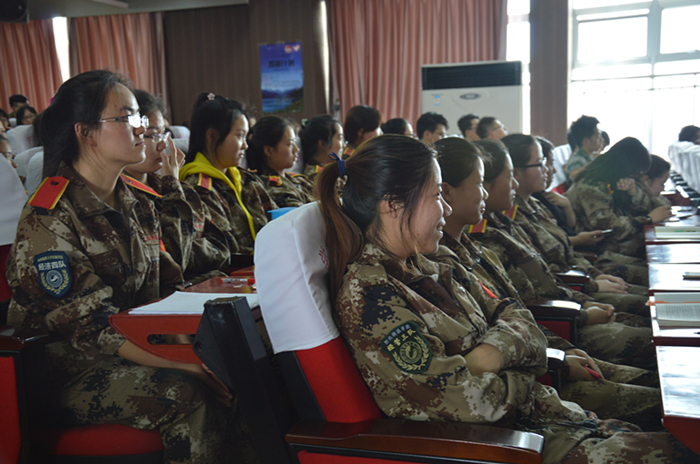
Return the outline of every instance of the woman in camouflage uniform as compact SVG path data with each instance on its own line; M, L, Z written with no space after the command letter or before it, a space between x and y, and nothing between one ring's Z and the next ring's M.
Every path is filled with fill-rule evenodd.
M185 157L165 131L164 111L165 107L160 99L142 90L134 90L140 113L148 117L149 125L144 135L145 162L126 167L122 179L136 192L142 194L153 203L159 214L163 240L166 249L181 267L186 280L192 280L219 270L226 270L230 261L230 255L225 234L214 225L208 208L201 200L193 187L179 181L178 174ZM170 156L166 152L166 145L169 141L170 147Z
M163 297L183 282L181 269L162 248L158 214L151 203L135 196L119 177L124 166L144 160L144 119L139 114L137 101L118 75L105 71L90 71L64 82L45 113L42 126L45 154L44 174L48 177L24 209L6 271L13 293L8 319L12 325L47 331L57 339L46 347L51 372L46 381L61 421L70 425L116 423L143 429L158 429L164 442L166 462L210 463L220 459L229 409L217 407L216 399L228 407L232 398L226 387L200 365L173 362L152 355L126 340L109 325L109 316Z
M455 269L453 275L477 300L483 309L487 304L476 296L483 295L487 300L512 298L517 300L525 307L518 292L511 283L501 263L493 252L479 244L475 244L464 230L471 225L480 223L485 209L485 200L488 194L483 186L483 163L479 157L479 149L473 144L461 138L448 138L435 143L443 178L443 196L453 209L453 213L446 220L440 249L430 259L452 265ZM658 430L661 426L660 396L658 389L658 377L655 372L593 360L582 350L540 325L547 338L549 347L564 350L567 354L562 388L559 393L563 399L576 402L587 410L591 410L603 419L612 417L635 423L645 430ZM598 381L582 366L592 367L605 378Z
M268 221L267 211L278 208L264 187L262 182L254 173L238 167L247 147L248 120L240 103L213 94L201 93L197 99L191 121L191 131L190 142L185 164L181 169L179 175L181 180L193 187L208 208L214 224L226 234L228 247L232 254L252 254L256 234Z
M534 246L539 251L551 270L556 273L564 273L573 270L585 273L591 278L583 287L582 291L591 296L597 301L613 305L617 311L628 312L649 318L648 297L648 287L636 285L632 286L619 277L607 274L593 266L585 257L575 251L566 232L557 225L553 215L532 194L544 190L546 181L547 168L540 145L532 136L521 134L511 134L501 140L508 150L514 166L514 176L519 185L516 191L515 206L517 210L514 220L529 236Z
M246 158L250 169L256 172L263 182L263 184L278 207L297 207L313 201L313 185L304 175L285 171L293 167L296 161L299 150L295 141L296 135L291 122L276 116L264 116L252 128L246 153Z
M601 421L575 404L561 400L555 391L533 380L545 371L545 338L527 310L521 309L515 300L500 301L483 312L473 298L452 277L451 267L429 261L416 253L434 253L438 248L445 216L451 211L440 195L441 175L432 149L408 137L386 135L367 141L347 162L330 165L319 177L322 212L329 232L327 239L330 262L330 288L335 303L334 318L379 407L389 416L419 420L439 420L484 423L544 434L544 463L574 463L637 462L644 458L651 462L689 462L697 457L668 433L639 433L636 426L618 421ZM348 175L341 206L336 190L336 179Z
M644 236L643 226L662 221L672 215L670 206L656 206L649 195L637 184L637 180L646 173L650 165L650 156L646 148L635 138L627 137L614 145L609 151L595 159L578 175L576 183L565 194L570 201L577 219L576 230L613 230L605 239L598 243L599 260L603 262L606 258L604 252L609 251L640 259L645 259ZM598 268L607 272L607 268L615 265L614 260L606 260L606 266L596 264Z
M304 169L303 173L312 183L317 174L323 169L324 166L334 161L329 156L332 152L339 156L341 155L345 145L343 129L339 121L335 118L329 115L320 115L311 119L302 126L302 130L300 135L302 154L304 161Z

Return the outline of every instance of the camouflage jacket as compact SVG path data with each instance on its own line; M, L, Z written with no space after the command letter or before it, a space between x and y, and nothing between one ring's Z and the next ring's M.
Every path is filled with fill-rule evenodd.
M604 273L595 267L581 254L576 252L565 231L558 226L552 213L536 199L531 197L527 202L518 196L515 201L518 208L514 221L526 232L532 243L547 263L552 272L567 272L571 270L577 270L586 273L591 279L584 289L586 293L594 293L598 291L598 285L593 279Z
M298 207L311 202L315 201L313 194L313 183L308 180L305 175L287 172L282 176L266 172L259 174L262 182L272 199L279 208L288 207Z
M134 180L125 179L132 189L145 193L147 198L154 204L159 214L163 241L166 249L183 269L187 281L215 270L225 270L230 262L230 253L225 234L213 223L209 209L201 200L195 189L171 176L162 177L150 172L147 176L147 187Z
M349 265L335 306L334 317L358 367L379 406L387 416L418 420L428 419L492 424L526 430L534 430L545 435L545 463L558 462L583 439L596 430L596 423L590 420L587 428L575 423L590 418L578 405L561 400L553 389L541 385L533 379L546 370L545 339L535 324L530 313L507 301L494 308L494 314L484 314L475 301L452 277L450 266L422 259L418 268L413 264L403 265L379 248L369 243L364 249L357 261ZM503 354L504 364L500 373L470 374L464 355L481 343L493 344ZM562 420L568 424L565 428L559 424Z
M306 164L303 171L303 175L313 184L315 177L323 170L323 166L315 164Z
M487 248L494 252L505 268L510 279L524 301L554 299L574 301L581 304L593 299L588 296L569 288L553 274L532 243L525 231L513 221L498 211L497 213L488 213L484 216L487 226L484 232L470 234L471 238L482 243ZM587 321L586 313L582 311L578 323L584 326Z
M62 165L56 175L67 179L68 183L62 195L58 191L51 197L60 197L53 208L32 206L33 200L24 207L7 265L7 277L13 292L8 317L9 324L57 333L63 341L53 344L58 357L50 360L55 368L69 375L73 375L114 354L125 341L110 325L109 316L152 301L167 295L183 282L181 270L168 253L162 250L158 215L152 203L139 194L134 194L120 178L115 186L120 210L113 209L96 197L71 167Z
M637 185L637 194L631 200L632 209L626 212L620 210L616 207L613 195L607 185L601 182L595 184L576 182L566 193L577 218L576 232L613 229L613 232L598 244L599 253L606 251L615 252L630 256L641 257L645 255L643 226L649 223L647 215L654 207L650 196L644 192L641 186Z
M184 182L194 188L204 204L208 207L213 224L226 234L229 249L231 253L253 254L254 242L246 215L237 200L235 192L222 180L211 178L203 174L194 174L187 177ZM268 221L267 211L279 208L265 189L260 179L254 174L244 169L239 168L241 174L242 192L242 199L252 217L256 234Z
M429 257L433 261L452 265L457 272L453 273L459 283L466 286L468 291L473 295L478 292L478 288L474 289L476 283L492 294L492 296L500 299L511 298L516 299L522 307L526 307L525 303L521 300L518 292L510 280L501 262L495 254L481 244L477 245L471 240L467 234L463 233L458 240L445 232L440 242L441 246L436 254ZM537 324L547 338L547 343L549 347L562 350L566 350L576 347L568 341L560 337L545 327Z

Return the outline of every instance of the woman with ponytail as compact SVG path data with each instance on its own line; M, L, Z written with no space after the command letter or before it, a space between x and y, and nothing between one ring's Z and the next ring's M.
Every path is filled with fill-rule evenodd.
M316 175L322 170L324 166L335 161L329 156L332 152L340 156L345 146L343 128L337 119L329 115L318 115L303 124L300 136L302 153L304 161L304 174L312 182Z
M669 434L635 434L639 429L629 423L602 421L573 403L562 401L554 390L535 381L546 369L546 340L529 313L514 300L505 300L486 315L473 298L452 277L452 267L420 257L437 251L445 220L452 210L441 197L442 180L434 151L419 141L403 136L385 135L365 142L348 161L329 165L321 174L317 186L326 227L330 266L330 285L336 323L379 407L389 416L403 419L455 421L490 424L544 434L544 464L588 462L587 457L595 453L634 461L649 456L673 455L679 462L694 455ZM347 178L342 204L336 190L336 180L341 176ZM653 462L667 462L662 457Z
M313 185L304 175L285 171L293 167L296 161L299 150L295 142L296 136L294 128L291 121L275 116L265 116L258 121L252 129L246 153L246 158L250 169L257 173L271 197L278 207L297 207L313 201Z
M259 178L251 172L239 167L247 146L248 120L242 105L236 101L209 93L201 93L196 100L191 122L190 143L185 165L180 169L180 179L196 189L201 199L208 207L214 224L226 234L230 253L252 254L256 234L268 221L267 212L278 207L268 194Z

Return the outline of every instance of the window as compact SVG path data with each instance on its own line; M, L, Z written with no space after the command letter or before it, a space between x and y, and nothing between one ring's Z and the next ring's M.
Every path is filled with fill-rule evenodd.
M55 43L58 55L60 68L61 68L62 82L64 82L69 79L70 75L69 56L69 43L67 25L67 17L54 17L52 21L54 30Z
M530 74L529 70L530 56L530 25L529 21L530 5L530 0L508 0L507 9L508 18L506 48L506 61L522 61L522 67L523 100L522 133L530 133Z
M638 137L653 153L666 157L669 144L677 139L677 134L683 126L700 123L700 39L696 26L700 21L700 7L695 0L573 0L573 47L569 110L569 119L573 121L583 114L595 116L602 122L598 126L609 133L612 144L627 136Z

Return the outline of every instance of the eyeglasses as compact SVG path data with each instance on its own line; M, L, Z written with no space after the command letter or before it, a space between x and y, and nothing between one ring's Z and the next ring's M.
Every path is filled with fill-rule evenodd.
M149 123L149 120L147 116L141 116L138 112L131 115L102 119L98 120L98 122L127 122L131 127L135 128L144 127L148 127Z
M540 162L536 164L532 164L524 166L522 169L524 170L524 169L536 167L543 171L545 171L544 170L546 166L545 161L547 160L543 159L540 159Z
M161 133L155 133L147 135L144 135L144 138L150 139L155 145L157 145L161 142L167 142L168 138L169 138L170 134L169 132L165 132Z

